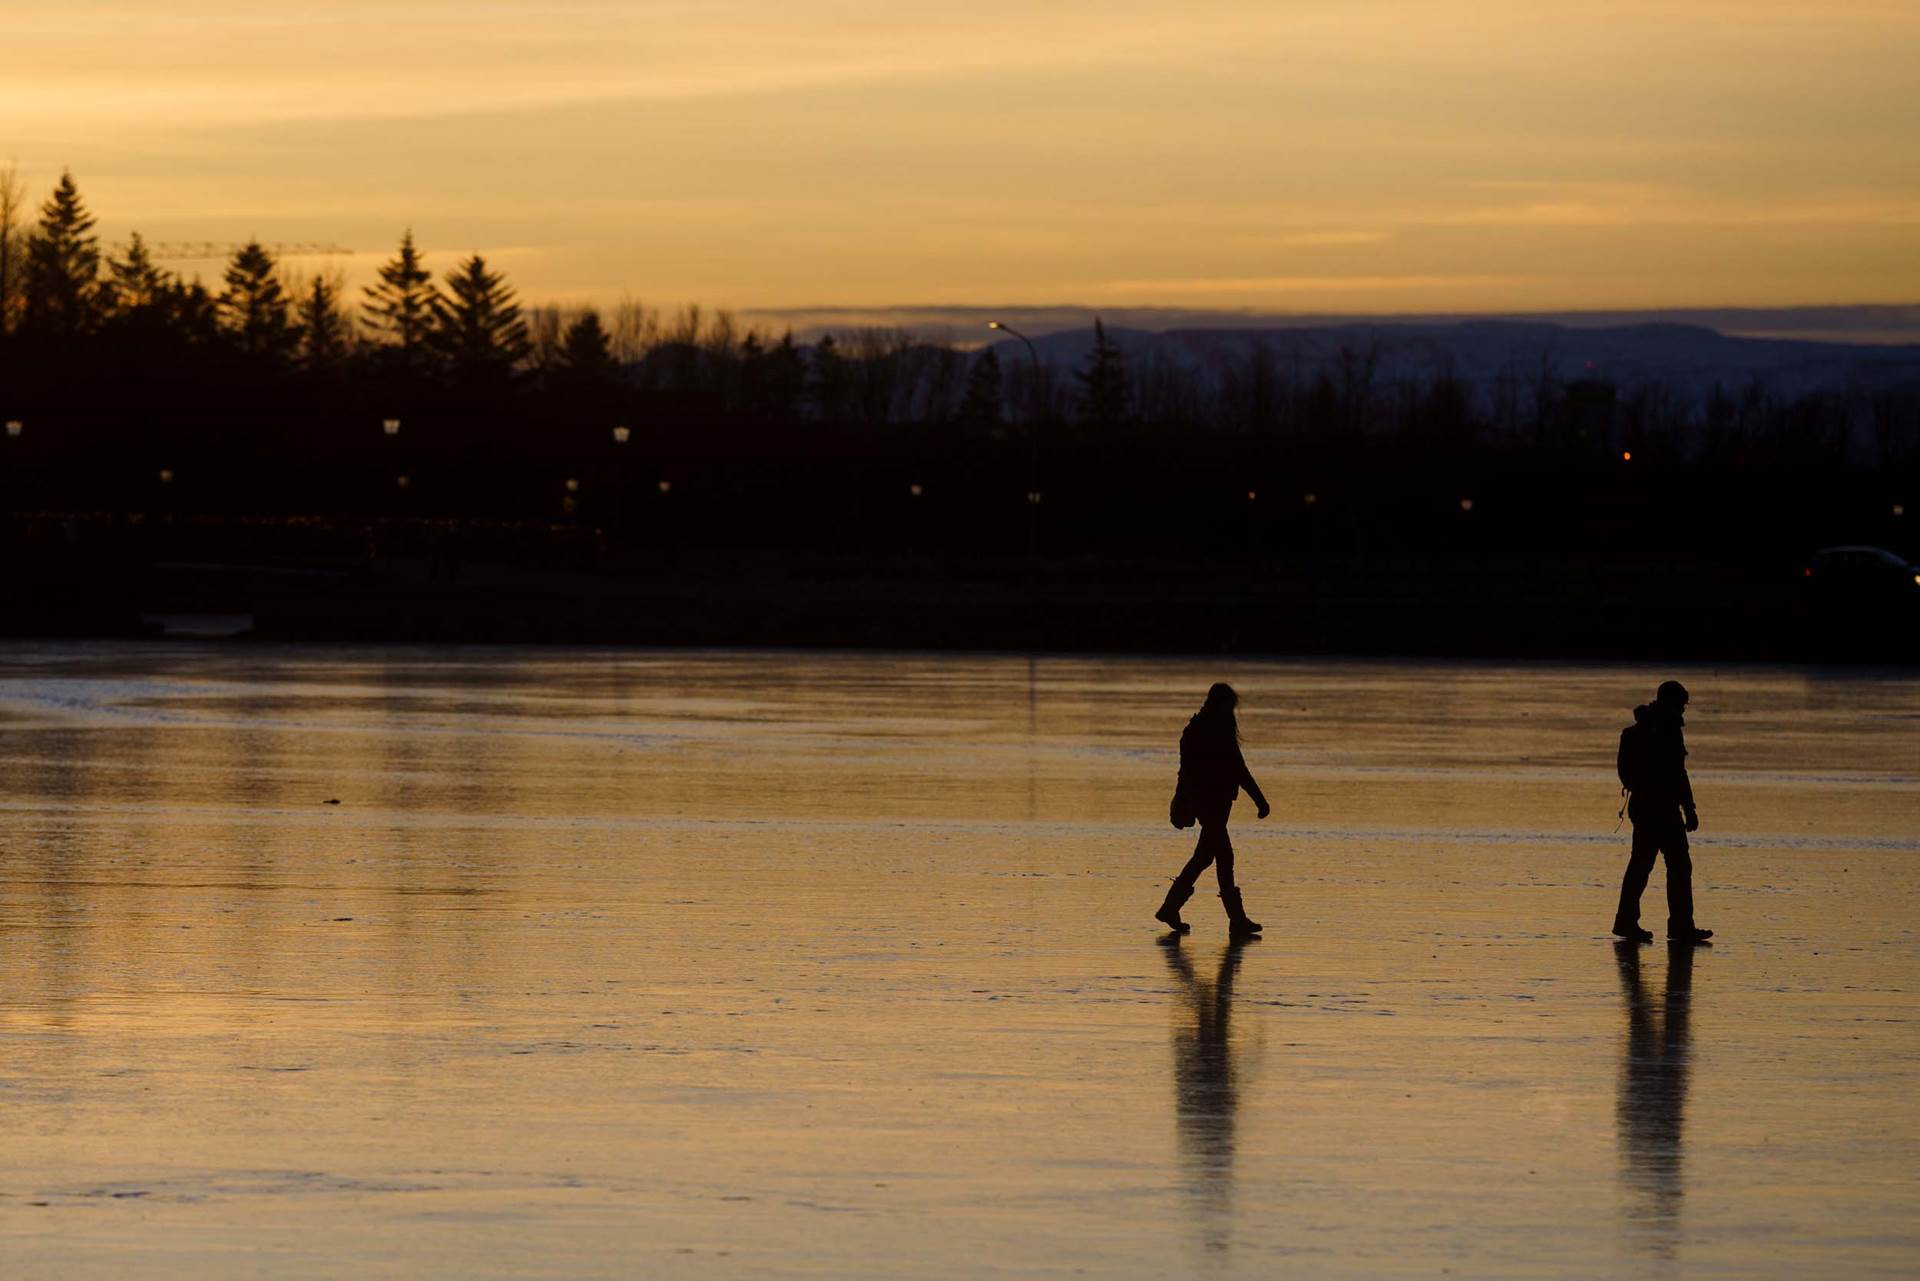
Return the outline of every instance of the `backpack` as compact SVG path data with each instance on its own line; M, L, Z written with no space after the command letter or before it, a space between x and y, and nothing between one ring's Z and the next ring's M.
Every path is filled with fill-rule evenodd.
M1637 782L1644 774L1645 756L1649 746L1647 728L1644 724L1637 722L1621 731L1616 763L1618 776L1623 789L1629 792L1635 791Z

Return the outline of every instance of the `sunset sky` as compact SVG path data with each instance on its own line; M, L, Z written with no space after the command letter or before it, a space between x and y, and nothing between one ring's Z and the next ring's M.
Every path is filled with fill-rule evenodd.
M0 45L0 161L12 157L37 198L70 165L109 238L330 240L362 252L340 264L359 277L411 226L441 266L472 250L496 260L528 299L690 301L749 309L820 304L1063 303L1317 311L1468 310L1910 302L1920 297L1920 9L1911 1L1252 0L919 3L910 0L644 0L121 3L11 0Z

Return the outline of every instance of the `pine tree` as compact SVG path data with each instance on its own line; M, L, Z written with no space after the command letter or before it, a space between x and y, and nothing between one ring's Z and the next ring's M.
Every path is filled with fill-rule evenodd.
M739 345L738 356L737 401L740 407L755 415L764 415L767 367L767 354L766 345L757 331L749 330Z
M218 300L219 314L235 348L246 358L275 365L290 359L301 337L273 256L256 241L251 241L235 253L223 276L225 287Z
M531 353L531 340L512 291L501 274L489 271L482 257L475 253L446 277L447 294L434 309L433 346L447 361L456 376L464 378L505 376Z
M831 333L824 335L815 345L811 362L808 392L821 419L828 422L839 422L846 413L851 384L850 372Z
M315 276L297 307L301 355L309 369L325 369L338 364L347 354L350 339L349 318L341 305L338 285L324 276Z
M994 428L1002 425L1003 376L996 351L990 346L981 351L969 370L959 414L963 423L972 428Z
M58 343L72 340L92 331L100 318L98 281L99 257L97 238L91 234L96 221L86 210L70 172L66 172L43 207L39 227L28 243L24 274L25 307L22 328L44 341Z
M610 340L597 312L590 309L584 312L567 327L562 338L559 359L561 367L571 375L581 379L596 380L611 377L618 367L611 352Z
M766 355L765 404L770 418L780 421L792 420L805 392L806 378L805 360L789 329Z
M142 237L136 231L131 237L124 257L107 261L107 276L102 288L104 306L109 313L120 314L149 311L161 301L168 282L168 273L156 265Z
M1118 346L1107 339L1102 321L1096 316L1094 328L1094 344L1087 366L1074 374L1080 385L1077 406L1082 421L1093 425L1112 426L1123 422L1127 409L1128 389L1122 354Z
M219 337L219 307L217 301L198 280L186 283L175 277L168 280L163 291L161 307L168 330L183 344L204 347L213 345Z
M379 283L365 288L365 310L369 328L400 354L403 364L416 369L423 363L440 299L409 229L404 236L394 259L379 269Z

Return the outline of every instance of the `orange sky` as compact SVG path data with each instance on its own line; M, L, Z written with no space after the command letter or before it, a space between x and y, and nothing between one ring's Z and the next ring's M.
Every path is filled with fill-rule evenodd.
M0 45L0 158L12 156L38 195L69 164L110 237L137 227L153 239L329 240L363 252L337 264L362 276L410 224L441 264L482 251L531 299L689 301L733 307L1032 302L1318 311L1478 310L1915 301L1920 279L1920 4L1887 2L1448 0L1189 0L1177 6L1113 0L980 0L940 6L907 0L648 0L118 3L11 0Z

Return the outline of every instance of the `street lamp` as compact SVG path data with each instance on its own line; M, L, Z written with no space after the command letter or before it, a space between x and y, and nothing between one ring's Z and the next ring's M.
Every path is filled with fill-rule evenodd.
M160 468L158 474L158 478L161 484L170 484L174 479L175 472L170 468Z
M392 437L396 436L400 433L401 421L397 418L387 418L382 420L382 429L385 436Z
M1038 479L1038 416L1037 412L1029 423L1030 451L1030 463L1028 496L1029 512L1029 560L1034 556L1037 544L1037 510L1041 496ZM1040 364L1035 346L1025 334L997 320L988 321L987 327L991 330L1003 332L1020 340L1025 347L1032 364L1033 380L1033 401L1038 401L1041 388Z
M988 329L1005 333L1020 340L1024 345L1031 362L1033 377L1033 388L1031 399L1038 403L1041 391L1041 367L1035 346L1031 340L1023 333L1002 322L996 320L987 322Z
M624 425L616 425L611 430L612 440L618 444L627 444L631 436L631 427Z
M4 427L8 438L20 438L25 426L21 420L10 419L5 421Z

